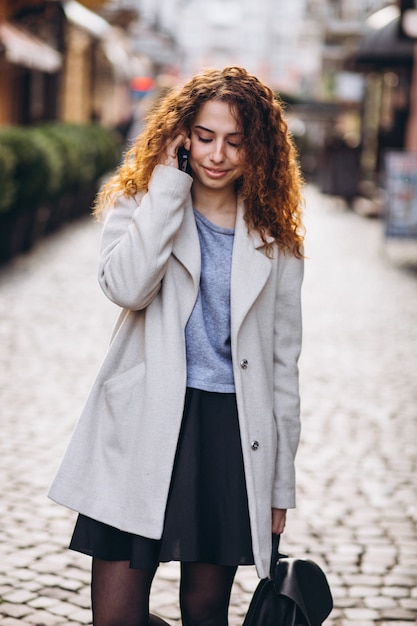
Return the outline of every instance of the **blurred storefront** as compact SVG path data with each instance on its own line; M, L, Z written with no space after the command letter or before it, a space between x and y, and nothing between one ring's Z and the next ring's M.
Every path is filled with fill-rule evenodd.
M142 55L136 54L132 48L130 39L123 28L112 25L98 14L75 0L0 0L0 90L2 94L0 101L0 124L31 124L42 121L56 120L78 123L97 121L110 126L116 126L129 114L130 104L129 83L134 76L145 74L149 70L147 59ZM88 3L98 8L101 3L97 1Z
M64 63L63 53L64 45L62 22L60 18L58 5L50 3L43 13L44 19L39 21L38 28L34 28L34 16L39 10L39 2L29 2L0 0L0 91L2 95L0 102L0 124L26 124L45 119L56 119L59 114L58 109L59 105L58 98L60 77L63 71Z
M407 137L410 114L413 74L414 44L412 40L401 36L400 28L401 12L397 5L389 5L371 15L366 21L357 51L350 61L356 71L361 72L365 77L365 93L362 114L362 144L361 167L364 179L379 184L384 165L384 155L389 150L401 150L406 148L408 142Z
M381 214L385 220L387 237L417 237L417 180L415 174L417 147L417 51L417 15L414 0L402 0L400 4L391 4L370 15L365 24L356 53L351 59L354 69L365 76L366 86L362 114L362 134L361 167L362 191L376 208L375 213ZM410 19L408 34L403 27L403 20L406 10Z

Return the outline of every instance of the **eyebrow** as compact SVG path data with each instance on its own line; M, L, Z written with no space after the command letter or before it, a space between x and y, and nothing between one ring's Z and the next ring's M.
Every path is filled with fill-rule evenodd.
M213 133L213 135L215 131L212 130L205 127L201 125L195 125L195 128L198 129L202 130L209 133ZM232 132L228 133L225 133L229 136L241 135L244 133L240 132Z

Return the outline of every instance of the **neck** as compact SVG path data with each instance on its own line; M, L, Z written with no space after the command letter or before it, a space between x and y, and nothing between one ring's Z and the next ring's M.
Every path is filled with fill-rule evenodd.
M193 204L196 209L208 219L215 224L227 228L233 228L235 225L237 209L237 198L234 190L227 190L221 191L213 190L213 193L209 190L200 190L193 185L192 190L192 194Z

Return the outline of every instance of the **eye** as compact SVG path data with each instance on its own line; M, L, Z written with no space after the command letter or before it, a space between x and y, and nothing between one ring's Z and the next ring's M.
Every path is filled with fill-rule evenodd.
M236 143L229 141L228 144L232 147L237 149L241 147L241 144L240 143Z
M199 136L198 135L198 140L203 143L208 143L213 140L210 138L206 138Z

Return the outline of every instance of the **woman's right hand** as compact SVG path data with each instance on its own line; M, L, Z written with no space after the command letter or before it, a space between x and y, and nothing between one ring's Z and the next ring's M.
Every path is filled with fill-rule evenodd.
M283 534L286 522L286 518L287 510L285 509L280 509L272 508L272 533L277 534Z
M185 150L190 150L191 144L191 139L184 133L182 133L173 140L166 142L165 148L160 157L158 163L160 164L178 168L178 151L179 147L184 146Z

